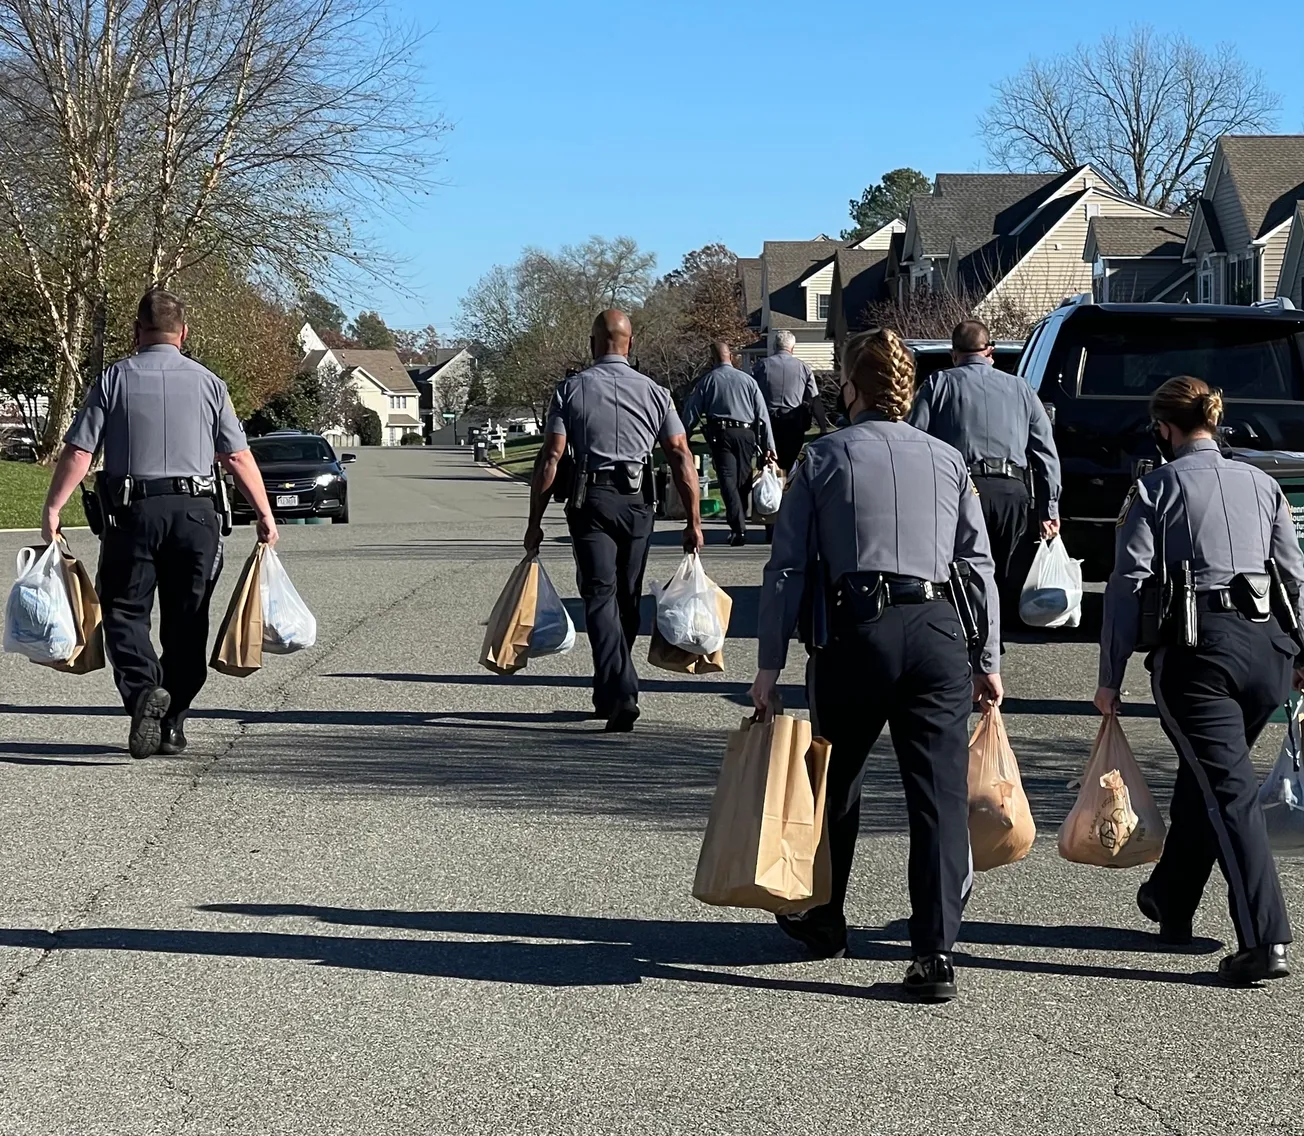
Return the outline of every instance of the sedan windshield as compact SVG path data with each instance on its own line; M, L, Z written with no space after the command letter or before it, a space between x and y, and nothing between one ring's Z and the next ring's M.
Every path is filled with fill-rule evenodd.
M333 461L335 456L323 439L312 437L278 438L264 438L250 440L250 448L258 463L320 463Z

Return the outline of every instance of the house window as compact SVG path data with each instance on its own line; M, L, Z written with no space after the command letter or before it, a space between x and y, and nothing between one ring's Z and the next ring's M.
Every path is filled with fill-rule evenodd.
M1211 260L1207 256L1201 261L1198 279L1198 302L1204 304L1210 304L1214 302L1213 295L1213 269Z
M1105 303L1109 301L1108 286L1108 275L1105 263L1101 258L1097 257L1093 264L1092 275L1092 282L1093 298L1096 303Z
M817 318L821 320L827 320L829 313L830 294L817 294Z
M1100 216L1100 203L1087 203L1085 206L1085 215L1088 220Z
M1255 283L1254 279L1256 263L1255 255L1251 253L1230 262L1231 273L1230 302L1239 305L1249 305L1255 301Z

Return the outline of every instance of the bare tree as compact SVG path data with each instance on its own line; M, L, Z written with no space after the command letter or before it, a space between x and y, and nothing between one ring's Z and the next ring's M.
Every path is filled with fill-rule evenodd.
M22 266L45 309L59 357L44 442L49 453L65 429L82 384L84 365L100 366L110 293L115 285L130 294L151 283L167 285L212 258L266 281L297 285L377 262L355 224L387 197L421 191L445 124L426 110L414 54L417 36L388 28L378 0L0 0L0 219L22 252Z
M1183 207L1198 194L1218 137L1230 133L1258 133L1272 128L1280 100L1267 86L1261 72L1250 67L1229 44L1206 53L1182 35L1162 35L1141 25L1126 35L1108 34L1096 45L1082 46L1065 55L1030 62L1019 72L995 85L995 101L979 120L992 163L1005 170L1071 170L1090 162L1137 202L1168 211Z

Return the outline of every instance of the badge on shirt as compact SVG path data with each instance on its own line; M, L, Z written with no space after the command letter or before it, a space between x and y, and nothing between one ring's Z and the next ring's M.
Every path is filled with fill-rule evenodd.
M1129 488L1116 522L1116 527L1121 528L1125 523L1133 503L1137 499L1138 489L1138 485L1134 482Z

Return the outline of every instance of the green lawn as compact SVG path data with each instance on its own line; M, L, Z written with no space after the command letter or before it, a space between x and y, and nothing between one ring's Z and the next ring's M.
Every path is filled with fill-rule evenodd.
M19 462L0 461L0 529L13 528L25 528L40 529L41 515L52 471L44 466ZM74 494L63 512L62 521L66 527L84 526L86 522L78 492Z

